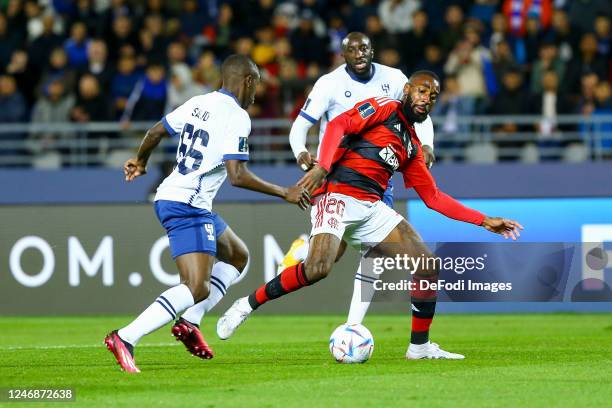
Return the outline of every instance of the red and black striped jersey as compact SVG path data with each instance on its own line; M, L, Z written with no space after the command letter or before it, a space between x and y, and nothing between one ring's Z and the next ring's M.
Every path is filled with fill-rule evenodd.
M351 196L361 200L373 202L381 200L391 177L396 170L402 173L405 187L414 189L427 206L451 218L480 225L484 218L483 214L464 206L438 189L435 182L426 165L422 150L413 126L403 115L400 101L384 97L377 97L360 102L352 109L338 116L328 124L320 148L319 164L329 172L324 185L312 194L316 195L328 192L334 192Z

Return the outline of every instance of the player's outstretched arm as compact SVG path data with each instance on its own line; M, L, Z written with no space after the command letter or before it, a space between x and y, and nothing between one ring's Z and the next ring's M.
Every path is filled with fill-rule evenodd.
M146 166L149 158L152 152L166 134L167 136L167 132L161 121L146 132L146 134L142 141L136 156L135 158L130 158L125 162L124 167L125 180L130 182L139 176L146 174Z
M483 227L489 231L502 235L507 239L510 238L515 241L520 235L520 230L524 229L522 225L517 222L516 221L499 217L485 217L481 225Z
M303 187L295 185L287 188L279 186L261 179L247 168L246 161L236 160L227 160L225 164L230 181L233 186L247 189L282 198L289 203L296 204L302 209L308 208L310 201L310 195Z

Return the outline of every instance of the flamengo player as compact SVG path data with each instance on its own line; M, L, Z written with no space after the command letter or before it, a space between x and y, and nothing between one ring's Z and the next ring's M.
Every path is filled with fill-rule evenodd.
M290 144L299 166L305 171L309 170L316 161L305 148L307 133L311 126L321 119L319 139L323 137L327 124L337 116L350 109L358 102L371 97L385 96L394 99L400 99L403 94L403 87L408 78L400 70L372 62L374 54L370 40L365 34L358 32L351 32L343 39L342 46L345 64L318 79L290 130ZM373 283L377 277L362 274L360 265L354 278L354 289L347 320L348 324L361 324L374 294ZM433 152L433 142L434 132L431 120L428 115L425 121L414 124L416 134L422 144L426 162L429 168L435 159ZM292 244L290 249L279 267L279 272L286 268L304 260L308 251L308 243L298 237ZM391 182L381 200L393 209L393 199Z
M228 174L232 185L280 197L305 209L308 205L309 194L301 187L295 186L287 189L261 180L247 169L248 151L248 138L251 128L250 119L245 109L254 102L255 89L260 77L257 66L245 56L234 55L227 58L222 65L223 87L218 91L192 98L165 117L146 133L136 158L130 159L124 165L126 180L130 181L146 173L146 165L152 151L165 135L180 135L176 167L158 188L155 200L155 211L169 238L171 253L178 267L181 283L165 291L129 325L108 334L104 341L123 370L130 372L140 372L134 361L134 347L141 338L176 318L178 314L193 306L203 305L210 308L220 300L227 288L246 265L248 253L244 244L219 216L212 212L212 201ZM212 354L195 323L181 318L175 324L172 331L192 353L204 358L212 358ZM215 264L216 257L223 261Z
M325 278L330 272L343 239L355 244L371 245L371 249L379 256L393 257L397 255L413 257L432 255L416 233L403 217L381 201L388 182L394 171L403 173L405 187L414 189L427 206L451 218L478 225L507 238L516 239L522 226L513 220L488 217L477 211L464 206L438 189L426 166L420 145L414 131L413 123L425 120L440 91L439 80L433 72L420 71L413 74L405 86L401 102L384 97L367 99L329 123L320 148L319 163L298 183L311 191L317 188L311 215L312 228L310 248L306 260L286 269L279 275L248 296L237 300L218 322L217 331L221 338L228 338L247 317L262 304ZM436 292L432 290L413 290L412 295L412 330L410 344L406 353L407 359L436 358L461 359L465 356L441 350L438 345L429 341L429 330L435 311ZM437 281L437 271L432 269L420 269L412 276L418 289L420 280Z

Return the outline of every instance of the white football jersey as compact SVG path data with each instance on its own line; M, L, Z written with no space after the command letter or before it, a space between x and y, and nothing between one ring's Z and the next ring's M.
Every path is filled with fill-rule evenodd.
M319 143L323 137L327 123L342 113L354 107L355 104L366 99L379 96L385 96L395 99L402 99L404 85L409 81L401 70L373 62L372 67L374 72L372 77L368 80L359 79L343 64L331 72L320 77L315 83L299 115L314 124L321 118L321 124L319 134ZM415 124L415 130L421 141L433 140L433 126L429 117L423 124Z
M220 90L192 98L167 115L162 120L163 125L170 134L179 137L179 144L176 157L177 162L173 171L158 187L155 200L166 200L182 202L198 208L212 210L212 202L227 175L224 160L249 160L248 139L251 129L251 122L248 114L239 104L235 96L224 89Z

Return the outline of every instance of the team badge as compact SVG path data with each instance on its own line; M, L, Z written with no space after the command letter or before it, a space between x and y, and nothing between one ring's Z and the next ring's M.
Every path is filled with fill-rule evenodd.
M238 151L244 153L248 152L249 148L248 143L248 138L246 137L239 137L239 144Z
M352 94L351 92L347 90L346 92L345 90L345 97L349 98L350 96L351 98Z
M390 85L388 84L383 84L381 85L382 91L386 94L388 94L390 90Z
M376 111L372 104L369 102L367 102L357 107L357 109L360 115L363 119L365 119L375 113Z

